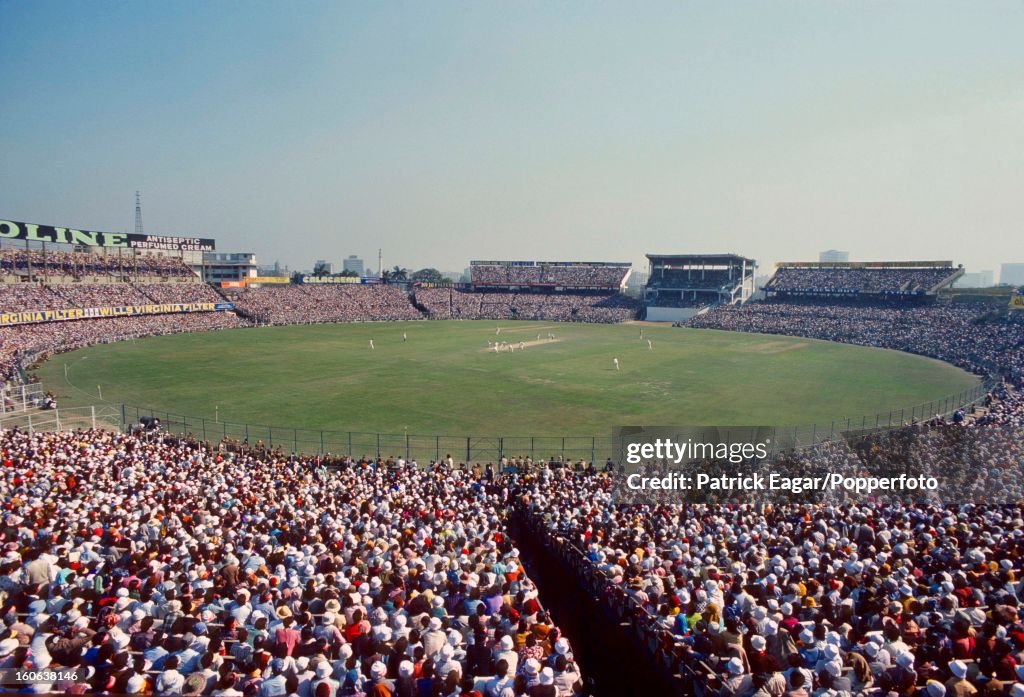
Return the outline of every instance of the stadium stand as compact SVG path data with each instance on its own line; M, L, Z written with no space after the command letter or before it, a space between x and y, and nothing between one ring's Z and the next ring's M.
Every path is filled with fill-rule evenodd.
M42 690L76 693L186 695L427 695L519 693L540 685L532 694L573 695L583 685L570 646L543 607L504 525L509 511L492 476L453 469L445 462L423 470L402 461L355 461L344 457L330 463L276 454L258 448L230 449L144 433L128 435L98 431L34 435L6 430L0 436L6 473L0 491L14 506L5 515L3 533L8 552L3 559L5 628L0 648L4 668L30 665L34 670L80 668L82 679L43 683ZM46 535L38 530L47 511Z
M582 590L605 599L606 620L632 627L634 641L649 648L653 661L682 695L693 689L704 695L804 694L888 695L942 694L934 684L965 693L999 690L1022 679L1017 661L1024 639L1017 635L1020 561L1018 550L1024 531L1018 508L1022 489L1018 462L1004 452L1020 450L1020 431L935 422L908 447L901 432L874 442L873 455L957 458L945 441L959 443L958 430L977 429L979 443L995 456L987 466L996 474L985 491L1008 487L1008 503L980 505L930 502L793 503L770 506L727 504L662 504L626 507L613 505L605 476L570 473L540 479L519 489L521 511L531 522L530 529L563 557ZM793 466L808 472L824 466L854 475L862 464L836 445L818 449Z
M614 505L606 475L590 467L527 466L521 472L471 471L446 461L422 470L400 461L320 461L238 444L205 445L171 436L84 431L67 434L3 433L5 540L17 542L3 559L8 623L1 640L7 665L80 666L89 677L88 691L212 694L221 689L248 692L340 690L458 690L460 684L496 695L505 684L521 695L533 685L556 685L554 694L570 695L581 679L570 650L538 601L506 531L508 516L523 516L534 534L565 558L580 586L599 598L608 620L629 627L680 692L751 697L770 684L779 693L913 694L919 691L989 689L1019 680L1015 655L1024 648L1017 615L1024 523L1020 516L1022 401L1002 386L976 421L937 421L873 436L859 452L845 441L782 457L801 472L823 468L853 474L871 457L873 466L911 462L930 472L959 468L964 433L985 456L986 469L963 483L958 503L892 501L812 502L773 505L701 504ZM886 337L926 354L941 339L945 358L962 365L999 365L1020 375L1022 326L1015 321L974 322L960 313L942 316L948 334L916 334L911 346L884 315L855 322L864 344ZM711 316L755 315L770 304L716 310ZM1017 503L967 504L997 494ZM974 348L986 336L983 362ZM824 315L824 305L804 308Z
M122 255L73 252L32 250L5 248L0 250L0 277L11 277L16 279L40 281L49 276L65 276L71 278L102 277L117 279L148 277L195 279L195 272L179 259L174 257L143 254L135 256L128 254Z
M747 303L744 307L722 306L689 322L692 327L800 336L839 342L896 349L937 358L978 374L999 372L1016 384L1020 384L1024 349L1024 320L1018 313L1005 319L991 319L991 305L969 304L917 307L894 307L879 305L854 305L821 300L791 300Z
M951 262L888 262L848 263L805 263L780 264L764 289L767 293L819 295L854 294L876 294L896 296L904 295L915 296L933 294L942 288L950 286L962 273L962 269L954 268Z
M652 321L667 322L678 322L687 320L711 307L721 304L741 304L749 299L753 293L755 260L733 254L685 255L657 255L649 254L650 272L645 291L645 318Z
M197 283L146 283L66 284L46 285L21 283L17 284L0 284L0 311L11 312L31 310L86 308L141 305L155 303L220 302L224 299L208 285Z
M689 322L690 326L812 337L902 350L933 356L981 374L998 374L1006 378L986 398L976 419L963 413L851 441L843 440L775 457L761 472L836 472L852 477L871 471L923 472L948 477L956 499L807 500L765 507L759 492L730 494L730 504L653 502L645 506L616 506L608 479L594 469L551 473L517 489L517 507L537 535L566 562L582 591L601 598L606 621L633 627L633 639L649 648L654 662L679 692L703 695L889 695L1002 694L1008 685L1024 683L1024 635L1018 632L1024 529L1019 505L1024 493L1024 397L1024 320L992 314L992 307L975 305L918 308L838 305L823 300L812 302L779 301L720 307Z
M231 312L204 312L74 320L0 327L0 380L18 382L22 379L19 367L28 368L34 363L56 354L92 345L159 335L225 329L246 326L243 320Z
M460 319L533 320L602 323L615 323L635 319L640 308L640 301L616 292L563 292L555 293L534 291L521 293L493 291L489 292L472 292L451 288L428 288L414 290L415 301L423 308L431 319Z
M802 336L911 351L1003 379L972 418L964 414L779 456L763 467L856 474L867 465L958 476L955 501L872 498L765 502L615 504L608 476L586 462L575 468L544 462L517 471L468 469L448 459L422 468L397 460L316 459L242 443L206 444L157 432L1 433L4 556L0 562L0 669L78 667L87 680L40 686L57 692L248 695L401 694L571 695L581 687L572 649L542 605L509 532L513 517L564 559L581 598L602 608L592 627L625 626L678 693L706 697L852 697L856 695L927 697L1024 694L1024 625L1021 620L1024 460L1024 320L994 315L989 305L912 306L779 299L718 306L690 321L690 326ZM422 317L401 289L377 286L287 287L244 291L239 297L248 312L276 323ZM154 333L213 329L243 324L232 313L210 312L42 323L0 328L0 355L7 373L20 356ZM414 300L433 317L500 315L550 318L635 310L615 294L473 293L450 288L417 289ZM16 311L41 302L157 301L182 292L208 298L209 289L145 283L44 287L25 283L0 288L0 303ZM900 290L930 282L904 275ZM966 452L980 464L963 472Z
M475 287L497 288L508 287L539 287L573 289L580 288L618 290L623 287L630 272L630 265L626 263L552 262L472 261L470 268L470 283Z
M306 285L270 286L247 289L236 295L236 308L261 324L301 324L308 323L422 319L423 315L413 306L406 292L394 286L349 284L326 285Z

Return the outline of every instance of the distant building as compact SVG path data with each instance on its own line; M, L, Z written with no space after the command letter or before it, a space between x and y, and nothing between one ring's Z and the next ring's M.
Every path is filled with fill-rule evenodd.
M845 262L849 262L849 252L839 250L831 249L819 253L819 262L828 263Z
M992 270L984 270L977 272L965 273L954 283L954 287L959 288L987 288L994 285L994 274Z
M343 270L347 272L353 272L357 274L361 277L365 275L364 261L360 258L354 255L351 255L343 261Z
M333 263L329 262L325 260L317 260L314 265L314 269L318 269L322 270L326 274L330 275L334 273L334 268Z
M237 281L257 276L257 266L255 253L235 253L205 252L202 257L201 265L193 265L193 269L203 278L204 282L213 283L224 281Z
M1024 285L1024 263L1003 263L1001 267L999 282L1002 284L1018 286Z
M281 265L279 261L275 261L273 265L263 266L258 266L257 269L258 275L264 277L276 277L289 275L289 267L286 265Z

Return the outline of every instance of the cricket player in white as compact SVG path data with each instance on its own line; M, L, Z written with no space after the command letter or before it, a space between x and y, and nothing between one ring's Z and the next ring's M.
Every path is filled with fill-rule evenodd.
M616 356L613 360L614 366L616 371L619 371L620 369L619 361L617 357Z
M653 345L651 340L649 338L647 341L649 348L650 351L653 351Z
M376 349L375 348L374 343L372 339L370 339L369 342L369 348L372 350Z
M407 340L407 333L403 332L403 342L406 342Z

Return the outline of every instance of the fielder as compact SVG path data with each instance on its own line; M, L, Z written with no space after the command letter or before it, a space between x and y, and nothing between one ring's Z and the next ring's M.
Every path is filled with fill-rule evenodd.
M620 369L619 361L617 357L613 358L613 363L616 371L619 371Z

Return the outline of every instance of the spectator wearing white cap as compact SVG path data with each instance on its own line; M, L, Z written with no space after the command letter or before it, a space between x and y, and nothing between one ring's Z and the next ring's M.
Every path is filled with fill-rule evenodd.
M886 692L895 692L901 695L911 695L915 687L918 675L914 668L915 656L909 652L903 652L896 657L895 665L886 670L879 678L879 686Z
M514 641L511 635L505 634L499 641L493 657L495 665L502 661L505 661L510 674L514 675L518 673L519 659L519 655L514 649Z
M555 677L553 669L549 667L543 667L540 671L535 685L530 688L529 693L529 697L557 697L558 690L555 684Z
M412 697L415 693L416 686L415 679L415 674L416 668L413 662L406 660L402 660L399 664L395 681L395 694L399 697Z
M427 627L421 638L425 654L429 658L434 658L443 646L447 645L447 636L443 630L443 623L441 619L437 617L431 617L427 623Z
M724 674L720 677L722 685L717 692L717 697L751 697L754 692L754 687L752 677L749 673L745 672L742 660L738 657L732 657L724 664Z
M326 660L320 660L314 669L315 677L312 681L312 693L314 697L337 697L342 683L332 677L332 665ZM351 685L352 692L357 692L361 690L361 685Z
M455 673L457 682L461 678L462 674L462 668L460 663L454 659L455 651L451 644L446 643L438 650L437 657L435 664L435 674L443 680L448 680L451 673Z
M790 655L797 653L798 648L791 632L780 628L779 623L774 620L770 620L766 622L764 630L768 653L773 657L780 666L786 666Z
M387 678L387 669L385 664L379 661L375 661L370 667L370 677L366 684L366 689L367 695L372 696L380 695L381 697L390 696L394 691L395 686L394 681Z
M760 635L755 635L750 638L749 642L751 649L747 655L748 662L752 673L773 673L781 669L781 665L767 650L768 644L766 638Z
M970 697L978 692L977 688L967 679L968 673L968 666L963 660L954 660L949 663L948 668L951 677L945 682L946 694L950 697Z

